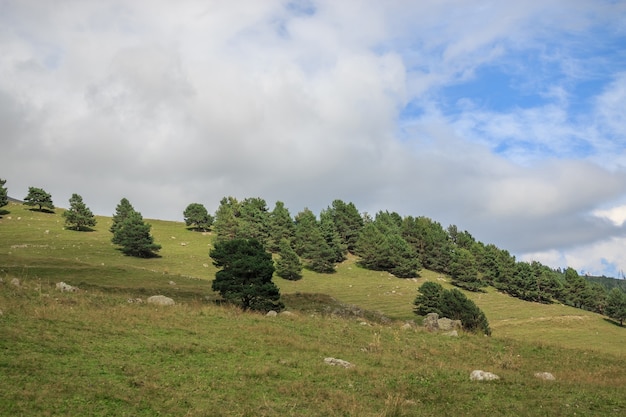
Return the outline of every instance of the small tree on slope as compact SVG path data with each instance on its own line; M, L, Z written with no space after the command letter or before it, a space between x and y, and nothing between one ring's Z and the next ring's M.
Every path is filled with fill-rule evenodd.
M284 307L280 300L280 293L278 288L272 281L274 270L274 265L271 254L267 252L259 241L254 239L234 239L217 242L210 253L214 265L220 269L216 274L211 288L218 292L226 301L239 306L244 310L256 310L261 311L280 310Z
M76 230L83 230L96 225L96 220L90 209L85 205L81 196L77 194L73 194L69 201L70 203L70 207L67 211L63 212L63 216L67 225L74 228Z

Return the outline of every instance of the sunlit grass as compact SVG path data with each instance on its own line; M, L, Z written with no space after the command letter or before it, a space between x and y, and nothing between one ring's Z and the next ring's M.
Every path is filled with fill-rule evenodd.
M626 411L625 331L598 315L564 306L527 303L489 289L487 293L467 294L485 311L493 331L492 338L463 333L456 338L427 333L418 327L402 330L403 321L417 319L411 307L419 286L428 279L450 286L445 277L425 270L418 279L398 279L388 274L359 268L353 257L338 266L336 274L321 275L306 271L301 281L276 280L293 315L272 318L215 305L210 283L215 271L208 256L212 235L188 231L182 223L150 220L155 240L163 246L160 258L140 259L125 256L110 243L109 218L100 217L93 233L64 230L60 208L53 214L37 213L11 203L0 220L0 402L0 415L60 415L83 416L111 415L266 416L419 416L462 415L528 416L543 415L620 416ZM159 293L173 297L178 305L168 308L126 302L128 298L145 297ZM332 314L347 304L378 312L395 321L382 325L370 315ZM472 369L484 369L502 376L499 382L479 384L468 380ZM353 370L328 366L322 361L329 355L355 363ZM59 293L53 286L59 280L82 288L79 293ZM552 382L538 380L533 374L544 371L552 372L558 379ZM11 285L12 278L20 279L21 287Z

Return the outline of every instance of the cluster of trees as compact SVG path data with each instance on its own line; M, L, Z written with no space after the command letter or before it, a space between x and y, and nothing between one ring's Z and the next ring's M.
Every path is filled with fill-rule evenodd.
M425 315L429 313L436 313L441 317L445 317L455 320L460 320L465 330L473 332L481 332L487 335L491 334L487 318L474 302L467 298L462 292L457 289L446 290L440 284L433 282L426 282L420 286L418 295L414 301L414 312L418 315Z
M556 301L579 308L602 313L622 322L626 315L625 292L619 288L609 291L604 286L589 281L570 268L563 270L550 268L538 262L519 262L506 250L478 241L467 231L459 231L455 224L444 229L441 224L426 217L400 216L397 212L380 211L374 217L359 212L354 204L336 200L317 216L307 207L293 217L283 203L278 201L271 212L263 198L249 198L239 201L233 197L224 197L213 217L200 203L189 204L183 214L186 225L195 230L204 231L213 228L217 244L238 239L255 241L270 253L276 254L275 271L278 276L292 280L301 279L303 267L319 273L333 273L337 263L344 261L348 253L358 256L360 265L364 268L388 272L400 278L418 276L421 267L451 276L453 285L471 291L480 291L487 286L492 286L512 296L529 301L548 303ZM150 227L125 197L116 208L111 229L113 243L120 245L123 252L131 256L152 257L161 249L150 233ZM87 230L96 225L95 217L78 194L73 194L70 200L70 207L63 215L69 228L77 230ZM24 205L37 206L40 211L55 209L51 195L40 188L29 187L28 195L24 198ZM6 181L0 178L0 208L8 204Z

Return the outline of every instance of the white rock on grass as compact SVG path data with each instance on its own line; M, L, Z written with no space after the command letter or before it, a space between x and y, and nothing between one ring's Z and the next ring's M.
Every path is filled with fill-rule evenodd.
M78 288L71 285L67 284L64 282L60 282L56 283L56 289L62 292L76 292L79 290Z
M480 370L475 370L471 372L470 376L470 380L475 381L488 381L501 379L497 375L490 372L488 372Z
M552 374L548 372L539 372L534 374L535 377L544 380L552 381L556 380L556 379L553 374Z
M21 283L19 279L17 278L12 278L11 283L12 285L16 287L20 287L21 285Z
M266 313L267 318L268 317L276 317L278 313L276 311L272 310L271 310Z
M146 301L150 304L153 304L163 306L167 306L174 305L175 303L173 299L162 295L157 295L149 297Z
M332 366L338 366L346 368L350 368L354 367L354 365L347 361L340 359L329 357L328 357L324 359L324 362Z

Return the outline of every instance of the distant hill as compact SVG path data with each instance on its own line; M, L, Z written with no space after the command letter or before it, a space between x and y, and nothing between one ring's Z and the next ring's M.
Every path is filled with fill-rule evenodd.
M7 198L9 202L11 202L21 204L24 202L21 200L16 199L9 196Z

